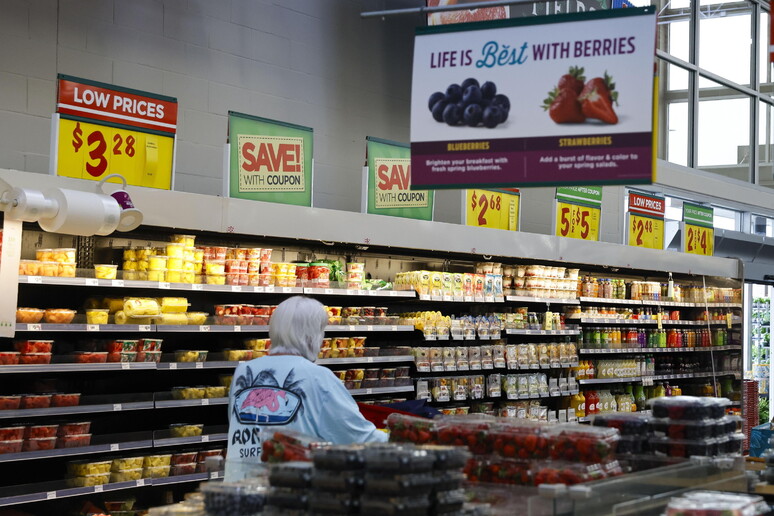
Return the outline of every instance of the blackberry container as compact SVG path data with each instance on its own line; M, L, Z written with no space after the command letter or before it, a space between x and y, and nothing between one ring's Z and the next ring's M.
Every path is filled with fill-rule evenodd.
M314 465L308 462L290 462L272 465L269 474L269 481L272 487L300 488L307 488L311 486L312 480L314 473Z
M361 514L367 514L371 516L422 516L426 515L431 507L431 504L428 497L387 497L363 496L360 501L361 509Z
M266 502L267 491L265 487L244 483L206 483L201 486L204 497L205 508L208 516L253 516L261 514Z
M413 496L426 495L430 493L438 484L439 479L431 473L421 473L389 476L378 473L368 473L365 478L365 493L377 496L403 496L408 495Z

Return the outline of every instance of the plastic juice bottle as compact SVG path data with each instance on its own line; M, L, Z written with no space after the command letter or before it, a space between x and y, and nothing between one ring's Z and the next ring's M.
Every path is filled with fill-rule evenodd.
M672 396L672 389L667 381L664 386L665 394L665 396Z
M576 417L582 417L586 416L586 400L583 392L579 391L571 400L571 406L575 411Z
M613 395L608 391L609 399L609 412L617 412L618 410L618 406L617 397Z
M680 396L682 395L682 391L680 387L678 386L672 386L671 393L672 396Z
M664 387L661 382L660 382L656 384L654 388L653 397L662 397L666 396L666 392Z
M580 380L582 379L586 379L586 368L585 361L581 361L578 366L572 369L576 372L576 379Z
M589 379L594 379L596 378L595 373L595 369L594 362L590 360L587 363L586 374L586 378Z
M586 405L586 417L597 413L597 403L598 399L597 399L595 391L588 391L585 393Z

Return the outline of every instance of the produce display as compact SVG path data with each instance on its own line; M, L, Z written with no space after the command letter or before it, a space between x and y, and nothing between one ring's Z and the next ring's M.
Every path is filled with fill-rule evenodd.
M747 516L767 513L769 509L763 498L759 496L736 493L708 491L695 491L670 499L665 512L666 516Z
M391 368L352 369L337 371L333 372L345 385L346 389L374 388L381 387L391 387L412 385L413 381L409 375L409 366L401 366L403 367Z
M55 249L36 249L36 260L20 260L19 265L19 275L36 276L75 277L77 265L76 258L76 250L73 248L57 248Z
M394 514L400 511L416 514L455 512L461 510L465 500L460 489L465 478L461 470L471 456L463 448L442 446L419 446L392 443L386 444L335 446L320 448L312 452L313 465L306 462L287 462L272 465L269 473L270 489L265 512L271 514L286 514L290 511L311 511L317 513L346 514L358 509L376 514Z
M26 427L16 427L0 429L5 436L12 439L0 439L0 453L13 453L44 450L51 450L55 448L70 448L90 445L91 436L88 432L90 423L78 423L74 424L61 425L57 430L57 425L42 425ZM20 435L23 430L23 438Z

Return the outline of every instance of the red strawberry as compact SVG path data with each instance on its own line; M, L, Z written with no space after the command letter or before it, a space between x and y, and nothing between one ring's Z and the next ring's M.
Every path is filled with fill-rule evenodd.
M608 95L604 91L600 92L596 88L592 88L589 92L583 94L579 97L583 115L589 118L593 118L609 124L618 124L618 118L612 106L612 103Z
M574 91L576 95L580 94L584 87L585 76L583 75L584 69L581 67L574 67L570 67L569 72L561 77L558 83L558 89L568 89Z
M514 457L516 453L516 449L512 444L508 444L503 447L502 452L505 457Z
M604 96L606 95L610 102L617 104L618 93L615 89L615 84L612 80L612 77L605 72L603 78L597 77L590 79L585 85L579 95L581 97L590 93L592 89L597 89L597 92Z
M585 116L581 109L581 105L576 94L573 90L555 88L544 101L543 108L549 111L549 115L554 122L559 124L564 123L580 123L585 121Z

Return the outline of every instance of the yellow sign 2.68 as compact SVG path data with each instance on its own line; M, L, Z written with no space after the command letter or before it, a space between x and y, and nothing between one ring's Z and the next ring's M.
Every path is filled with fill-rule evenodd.
M595 241L599 240L599 230L601 209L582 205L561 202L557 202L555 235L560 236Z
M57 166L58 174L62 176L99 181L107 175L117 173L125 177L128 184L159 189L171 189L174 137L164 136L68 119L60 118L59 125Z
M511 194L498 191L474 189L466 191L466 225L506 230L517 231L519 226L519 206L520 196L516 194Z

